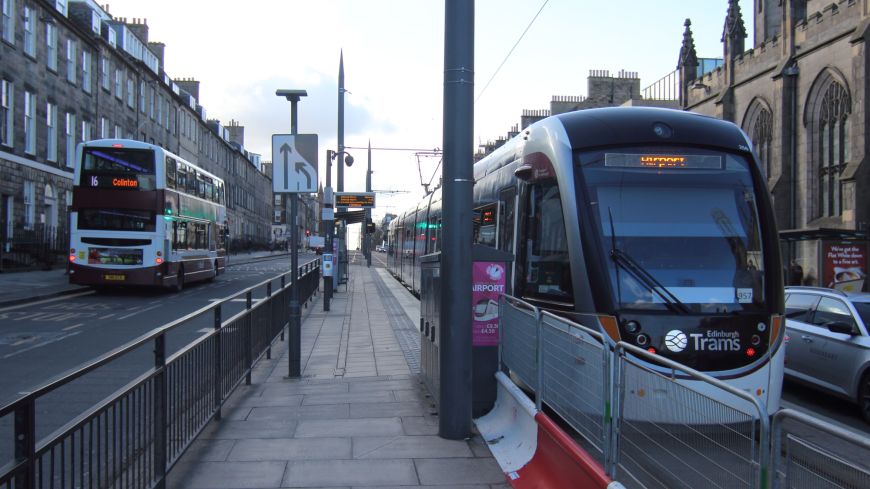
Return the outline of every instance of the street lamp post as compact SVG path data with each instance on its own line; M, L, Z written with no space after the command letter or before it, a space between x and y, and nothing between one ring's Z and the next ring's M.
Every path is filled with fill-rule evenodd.
M298 268L298 193L290 193L290 200L291 207L287 225L291 228L291 270L292 283L290 291L290 318L288 332L288 376L292 378L301 376L301 313L299 301ZM284 97L291 102L291 134L297 135L297 104L301 97L307 96L307 90L294 90L278 89L275 95Z

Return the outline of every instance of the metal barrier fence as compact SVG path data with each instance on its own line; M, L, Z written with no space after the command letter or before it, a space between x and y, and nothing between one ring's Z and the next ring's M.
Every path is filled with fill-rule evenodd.
M772 424L773 440L773 457L772 461L773 489L785 488L798 489L823 487L841 489L860 489L870 487L870 471L859 466L870 460L870 439L852 433L802 413L788 409L782 409L774 415ZM825 437L818 437L818 432L831 436ZM837 443L829 443L833 439Z
M250 384L252 367L263 355L270 356L272 342L280 335L283 341L283 329L288 321L292 271L258 284L160 327L33 391L0 409L0 417L14 415L14 462L0 469L0 489L101 488L138 488L163 487L165 476L211 419L220 419L222 406L234 389L243 382ZM42 440L37 440L36 427L39 420L36 404L39 399L153 341L153 368ZM167 358L166 337L168 332L208 314L213 315L213 330ZM320 273L319 261L300 266L297 285L301 302L307 302L317 292ZM242 295L247 303L243 311L226 320L222 318L223 305ZM254 303L252 293L264 286L265 298ZM276 282L281 284L274 292L272 287Z
M534 391L538 410L546 406L583 438L577 441L603 465L607 474L627 487L660 488L764 488L781 481L787 488L821 487L870 488L870 473L857 467L870 461L870 441L785 410L776 415L772 432L766 410L753 396L712 377L629 344L607 342L599 332L537 308L512 296L500 297L500 364L521 386ZM801 437L783 430L783 424L776 420L788 417L829 433L863 451L845 457L812 443L812 437ZM787 441L786 451L779 457L782 437ZM771 444L770 433L777 435Z

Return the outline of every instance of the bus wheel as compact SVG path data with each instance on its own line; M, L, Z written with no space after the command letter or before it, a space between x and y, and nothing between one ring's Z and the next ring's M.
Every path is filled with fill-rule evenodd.
M180 265L177 274L177 280L174 289L175 292L179 292L183 290L184 284L184 270L183 265Z
M209 278L209 280L210 282L215 280L217 278L218 274L218 264L216 260L213 264L213 276Z

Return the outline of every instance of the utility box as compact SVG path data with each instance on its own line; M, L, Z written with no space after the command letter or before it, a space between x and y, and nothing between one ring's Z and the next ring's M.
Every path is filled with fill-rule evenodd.
M471 324L472 348L472 415L479 418L493 407L496 395L496 385L495 374L498 369L498 322L499 318L498 299L501 294L510 294L511 274L513 255L487 246L472 245L472 284L469 292L472 296ZM421 344L421 368L424 380L437 404L440 398L441 379L440 374L440 351L442 328L451 326L441 324L441 291L443 286L452 286L441 282L441 252L421 257L421 316L420 320Z

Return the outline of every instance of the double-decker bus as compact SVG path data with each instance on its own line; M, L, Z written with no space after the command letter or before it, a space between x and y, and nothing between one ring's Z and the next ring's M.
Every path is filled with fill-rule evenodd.
M80 143L77 148L71 218L70 269L70 283L86 285L148 285L168 287L181 290L186 282L213 279L226 268L225 241L227 237L227 225L224 182L216 176L158 146L137 141L120 139L104 139Z

